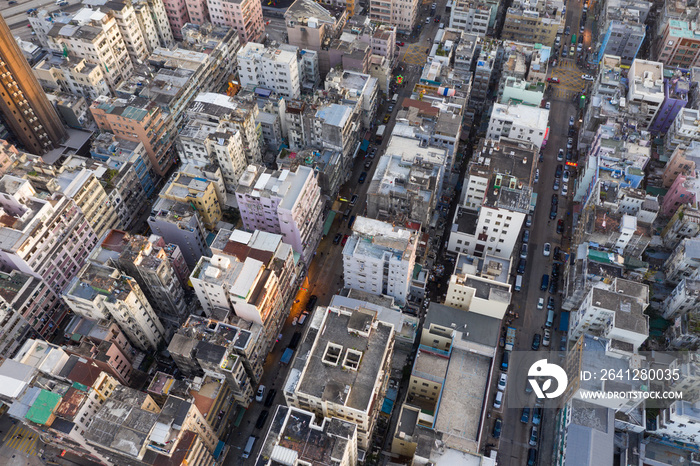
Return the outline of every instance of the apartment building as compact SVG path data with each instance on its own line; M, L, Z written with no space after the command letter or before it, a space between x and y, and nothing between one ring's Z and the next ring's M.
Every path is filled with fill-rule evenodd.
M334 417L354 423L357 427L357 442L360 449L368 450L386 387L393 351L393 326L378 321L373 311L329 307L316 315L311 324L312 330L307 333L302 344L302 350L310 353L308 358L295 360L293 373L284 385L284 396L288 406L309 411L325 418Z
M333 69L327 74L325 82L325 88L330 94L332 99L337 96L346 103L354 103L360 115L363 128L370 129L374 122L376 114L378 94L378 84L376 79L367 74L351 71Z
M700 278L700 272L697 270L700 265L700 239L693 238L682 240L680 244L675 248L671 255L664 264L664 272L667 281L674 284L679 282L684 279L696 279Z
M244 320L262 326L261 343L265 355L274 343L287 316L287 312L299 274L290 245L283 243L280 235L257 231L251 234L238 230L232 231L222 229L212 245L213 257L202 257L190 276L190 281L205 314L214 317L222 313L235 315Z
M130 141L143 143L154 171L159 176L164 176L172 166L176 156L172 148L176 133L172 115L165 112L153 101L140 97L130 97L129 99L113 98L102 96L94 101L90 109L98 128L103 131L107 131L117 136Z
M2 77L0 81L0 88L4 97L0 103L0 114L3 118L4 123L18 141L30 152L41 155L56 147L68 137L67 133L55 110L51 105L21 51L4 19L0 19L0 73ZM3 140L8 138L7 130L3 129Z
M200 215L205 227L210 230L214 230L222 217L222 209L219 200L215 183L210 180L192 176L178 171L164 187L160 194L161 198L168 199L179 203L192 205Z
M174 43L173 33L169 23L163 0L137 0L132 2L136 15L137 20L147 45L150 51L159 46L164 47L171 47Z
M164 339L165 333L163 326L137 282L131 277L124 275L117 269L105 265L89 262L82 269L79 275L73 279L64 292L63 296L66 303L76 314L95 320L110 319L116 322L134 346L144 351L155 350Z
M676 70L671 77L664 77L664 99L649 129L653 135L663 136L667 135L669 129L674 122L679 112L688 105L688 100L691 83L689 73L685 73L680 70Z
M295 172L286 170L273 171L258 165L250 165L241 178L236 193L236 197L244 227L248 231L259 230L282 235L283 240L292 246L295 252L300 254L302 262L308 265L312 259L321 237L323 225L323 199L313 170L305 166L299 166Z
M50 193L58 192L73 200L82 211L86 220L98 238L102 238L109 229L121 227L120 220L108 196L95 171L85 166L89 160L81 157L69 156L60 167L44 164L40 159L35 161L31 171L23 171L24 177L30 180L34 186L37 186Z
M681 108L676 115L674 120L670 126L664 138L664 149L666 153L672 154L682 145L691 148L695 145L697 151L697 145L700 140L700 111L692 108ZM665 180L665 184L669 183Z
M565 20L562 14L562 3L550 0L533 3L523 0L515 0L506 11L506 16L501 37L507 40L514 40L534 44L538 43L549 46L553 46L559 28L564 26Z
M92 101L101 95L113 95L106 81L104 69L97 64L88 62L87 59L74 56L57 56L49 54L34 65L32 69L34 74L43 88L59 90L66 93L82 96Z
M495 103L493 106L489 122L486 138L497 141L503 138L507 138L534 144L538 149L542 147L546 140L549 118L549 110L542 108L519 104L514 105Z
M210 425L192 400L187 400L174 396L168 396L161 408L148 394L119 385L115 389L91 419L85 433L86 443L96 449L105 457L115 459L117 463L142 465L157 463L183 463L210 466L215 464L214 455L218 439Z
M635 352L649 336L649 317L643 312L649 303L649 291L647 285L623 279L617 279L608 287L593 287L589 292L578 310L571 313L569 335L571 340L577 339L584 333L601 336L612 341L617 341L631 345Z
M506 139L502 139L497 143L492 140L481 139L475 155L478 156L470 162L465 179L461 204L457 207L448 244L448 251L480 257L490 255L502 258L510 258L518 240L525 217L530 212L535 165L538 149L534 144Z
M410 34L413 29L417 24L419 19L418 15L420 4L417 0L371 0L369 4L369 16L371 20L391 25L396 27L399 33Z
M258 459L276 457L276 452L282 449L286 452L291 452L301 461L312 463L317 462L322 464L337 463L343 465L352 465L358 463L357 426L353 423L333 417L323 419L320 423L316 421L316 415L312 412L297 408L277 405L272 421L263 441ZM281 426L279 430L273 430L273 426Z
M698 209L686 204L679 206L676 212L661 233L662 234L664 246L670 250L674 250L684 239L700 237L700 213Z
M253 0L236 0L232 1L214 0L207 0L207 5L209 12L209 19L213 25L224 27L229 27L237 31L242 42L253 42L261 40L264 34L264 28L262 10L262 4Z
M5 270L17 270L43 278L55 293L60 293L66 284L76 276L85 262L89 253L97 242L97 238L81 210L74 201L59 193L55 193L45 198L38 198L30 182L10 175L5 175L0 181L0 206L2 214L0 219L0 263Z
M459 272L455 271L450 278L444 304L454 308L499 319L503 318L510 304L512 295L511 286L508 282L507 276L510 262L506 260L493 257L485 257L481 273L474 264L464 264ZM460 266L464 255L460 254L457 262Z
M416 139L394 135L387 146L385 154L380 157L367 192L367 216L388 222L397 221L402 224L408 221L416 222L422 225L429 225L441 194L447 161L447 153L444 149L422 145Z
M359 290L378 295L385 295L394 297L397 303L404 304L407 300L410 289L410 281L415 265L418 236L416 231L393 226L391 224L369 218L358 216L353 225L353 233L348 239L343 249L343 259L344 281L345 287Z
M661 310L664 318L669 319L685 314L698 308L700 304L700 280L683 278L663 302L661 306Z
M256 121L259 113L257 102L252 98L230 97L224 94L218 94L211 92L203 92L196 96L193 102L187 110L187 116L190 120L197 119L220 123L216 130L220 132L238 130L240 134L245 154L245 165L262 163L262 148L260 126ZM240 167L240 162L232 162L234 167Z
M300 77L297 54L291 51L275 48L270 48L254 42L248 42L237 52L238 72L242 86L250 88L261 86L268 88L287 98L299 98L301 90L300 85Z
M668 18L660 25L660 32L657 37L655 50L653 51L655 59L670 68L677 68L688 69L700 65L700 35L698 32L698 24L689 18L680 18L676 19Z
M168 350L180 370L189 377L206 376L220 380L224 380L236 402L246 408L251 403L263 371L263 363L267 354L266 343L261 336L263 330L260 325L244 321L229 323L215 319L192 315L173 337L169 343Z
M46 34L47 40L47 47L58 54L67 53L79 58L83 58L90 63L103 67L105 78L113 93L121 83L130 78L133 72L133 63L129 53L134 50L133 46L129 49L113 11L104 12L87 7L81 9L72 16L63 17L60 21L54 22ZM32 23L41 29L47 27L41 23L42 19L37 16ZM144 36L140 36L141 42L136 46L140 50L145 51Z
M498 2L479 0L458 0L452 7L450 18L449 27L471 34L481 37L485 37L490 27L494 24L496 14L498 7Z
M0 352L10 358L23 345L28 338L39 337L49 341L58 332L66 316L67 310L59 295L53 291L43 279L13 269L10 273L0 273Z
M629 89L627 96L629 109L628 111L634 119L638 122L640 129L649 129L665 97L663 86L663 64L659 62L655 62L646 60L637 59L632 62L628 71Z
M99 178L107 192L109 201L115 210L123 228L130 229L138 220L147 207L147 199L155 193L155 176L151 169L150 161L142 142L134 142L120 138L110 133L102 133L94 138L90 152L91 158L96 161L92 166L104 172Z
M149 227L153 233L161 237L168 243L176 244L180 249L188 266L191 270L202 257L210 254L206 241L207 234L201 216L197 210L190 205L177 202L161 197L154 205L148 220Z
M636 58L638 52L646 36L646 28L644 23L636 23L628 21L623 21L611 20L601 41L601 44L598 50L598 61L600 61L604 55L619 56L623 65L629 66Z

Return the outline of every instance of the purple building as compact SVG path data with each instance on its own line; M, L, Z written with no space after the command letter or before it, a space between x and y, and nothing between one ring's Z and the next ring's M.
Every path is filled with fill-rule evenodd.
M664 135L671 126L678 112L687 105L689 89L690 89L690 80L686 74L682 74L680 70L676 70L673 77L668 78L664 78L664 99L655 117L650 126L649 131L654 135Z

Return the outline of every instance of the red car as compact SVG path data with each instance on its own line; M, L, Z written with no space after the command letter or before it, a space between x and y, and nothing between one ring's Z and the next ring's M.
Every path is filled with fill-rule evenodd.
M396 45L399 46L403 46L406 44L403 42L396 42Z
M345 234L342 240L341 243L342 246L346 246L345 245L349 237L350 236L346 234L346 236Z
M548 82L553 83L560 83L560 82L559 78L555 77L551 77L547 79Z

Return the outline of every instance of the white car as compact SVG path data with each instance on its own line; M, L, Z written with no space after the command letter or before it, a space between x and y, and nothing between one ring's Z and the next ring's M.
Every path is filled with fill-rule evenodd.
M539 169L536 169L534 181L534 183L538 183L539 179Z
M562 185L561 191L561 195L563 196L567 196L568 192L568 184L564 183Z
M581 76L581 80L582 79L586 81L594 81L594 77L590 75L586 74L585 74Z
M567 146L566 144L567 149L572 149L573 147L573 138L567 138Z
M550 102L546 102L545 104L545 108L549 110L551 107L551 106Z
M537 309L539 310L542 310L544 307L544 298L539 298L537 305Z
M505 374L500 374L500 375L497 388L499 389L497 390L505 391L506 386L507 382L507 375Z
M295 326L296 326L298 321L298 317L294 317L293 322L292 320L292 325Z
M550 345L551 337L551 331L550 329L546 329L545 328L542 342L542 346L547 347Z
M557 161L563 161L564 157L564 150L560 148L557 155Z
M546 257L550 256L551 250L551 244L549 243L545 243L543 249L543 255Z
M570 174L568 170L565 170L563 173L563 177L562 179L563 183L568 183L569 181Z
M264 385L260 385L256 393L256 397L255 398L257 402L262 402L265 390L266 387Z

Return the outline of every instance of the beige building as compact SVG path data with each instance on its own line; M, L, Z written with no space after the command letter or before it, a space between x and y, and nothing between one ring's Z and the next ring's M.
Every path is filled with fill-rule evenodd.
M388 383L391 360L393 355L394 333L393 325L376 320L376 312L364 309L322 308L311 318L309 325L311 329L303 343L299 354L309 354L303 359L296 359L284 388L284 394L287 405L309 411L325 418L334 417L352 422L357 425L358 447L367 450L370 445L372 435Z
M371 19L380 23L389 24L395 26L399 32L411 32L417 23L420 3L418 0L370 0L370 10L369 15Z
M92 101L101 95L112 95L105 77L104 69L96 64L90 63L84 58L70 57L60 57L48 55L33 67L33 72L44 89L56 89L68 93L82 96Z
M501 38L505 40L514 40L533 44L537 43L552 47L559 29L563 28L565 20L561 13L562 3L556 0L548 0L532 3L522 0L515 0L507 10Z
M175 174L171 181L164 187L160 194L160 197L171 200L192 205L200 214L207 229L214 230L222 217L222 213L215 182L202 178L194 177L180 172Z
M504 317L512 297L510 284L497 281L493 278L501 275L503 268L502 259L493 258L490 265L494 266L493 275L486 274L476 275L476 269L468 270L462 269L462 273L456 273L451 276L444 304L459 309L500 319Z

